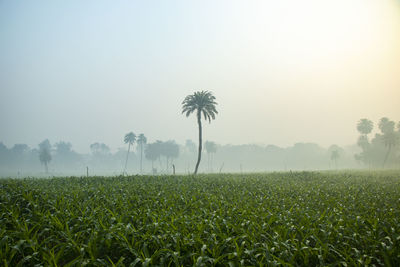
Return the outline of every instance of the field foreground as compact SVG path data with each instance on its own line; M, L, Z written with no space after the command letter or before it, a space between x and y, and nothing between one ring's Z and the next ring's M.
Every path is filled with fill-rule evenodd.
M187 176L159 176L107 177L35 179L0 179L0 258L4 266L62 265L77 266L107 266L114 265L127 266L157 265L164 266L217 266L308 265L385 265L400 266L400 172L393 171L377 172L310 172L247 174L230 174Z

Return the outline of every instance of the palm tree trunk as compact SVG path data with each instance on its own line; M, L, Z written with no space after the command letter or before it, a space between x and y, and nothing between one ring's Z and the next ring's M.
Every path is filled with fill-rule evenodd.
M197 116L197 120L199 129L199 142L198 153L198 157L195 169L194 174L197 174L198 168L201 160L202 144L202 129L201 118L201 114L198 110Z
M45 172L47 175L48 172L48 168L47 161L44 161L45 168Z
M389 145L387 153L386 153L382 167L383 169L385 165L391 150L391 147L393 146Z
M126 172L127 165L129 153L130 151L130 142L128 146L128 151L126 156L126 160L124 169L123 174L127 173Z

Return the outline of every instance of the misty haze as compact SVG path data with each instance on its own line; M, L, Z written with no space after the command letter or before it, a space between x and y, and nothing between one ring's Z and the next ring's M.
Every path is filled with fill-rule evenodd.
M2 0L0 4L0 262L5 266L310 266L399 266L400 261L400 2L396 0L278 1L75 1L20 1Z

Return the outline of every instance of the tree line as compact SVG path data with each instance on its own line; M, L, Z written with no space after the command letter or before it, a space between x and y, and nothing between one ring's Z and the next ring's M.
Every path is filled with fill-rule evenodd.
M383 168L387 167L398 168L400 167L400 120L397 124L393 121L386 117L382 117L377 124L379 130L372 139L369 135L370 135L374 128L374 123L370 120L365 118L360 120L357 124L357 129L360 134L356 144L361 148L361 152L355 155L356 159L371 168Z
M16 144L9 148L0 141L0 173L6 171L10 173L23 172L47 173L52 174L65 172L66 174L70 170L83 170L87 167L91 170L97 170L102 173L108 168L115 174L150 173L171 173L176 160L181 156L186 159L194 159L196 152L196 144L191 140L186 140L185 144L181 145L174 140L147 142L147 138L142 133L137 137L132 131L124 136L124 141L127 145L126 149L122 148L113 153L107 144L100 142L95 142L89 145L90 153L82 154L74 151L70 142L60 141L53 144L47 139L43 140L36 147L32 148L25 144ZM210 164L212 156L216 151L217 144L207 140L204 145ZM183 172L182 168L178 171ZM183 171L187 172L188 168ZM183 164L179 164L181 168Z

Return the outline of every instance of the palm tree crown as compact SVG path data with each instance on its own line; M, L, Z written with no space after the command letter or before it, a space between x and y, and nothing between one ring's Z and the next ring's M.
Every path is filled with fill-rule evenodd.
M383 134L391 133L393 132L395 128L395 124L394 121L392 121L385 117L383 117L379 122L378 127L379 125L379 128Z
M141 145L144 144L148 143L147 142L147 139L144 134L139 134L138 138L137 139L137 143Z
M362 134L366 135L370 133L372 131L373 127L373 122L370 120L366 119L362 119L358 122L357 126L357 130Z
M216 107L217 103L215 102L215 98L210 91L198 91L191 95L186 96L186 97L182 103L183 107L182 111L187 117L196 110L199 116L203 115L205 120L211 121L211 119L215 119L215 115L218 114Z
M125 135L124 140L124 141L126 144L133 145L133 144L136 140L136 136L133 132L129 132L129 133Z
M130 150L130 146L133 145L136 140L136 135L132 132L130 132L125 135L124 140L125 144L128 144L128 149L126 157L125 165L123 173L124 175L126 172L126 171L128 160Z

